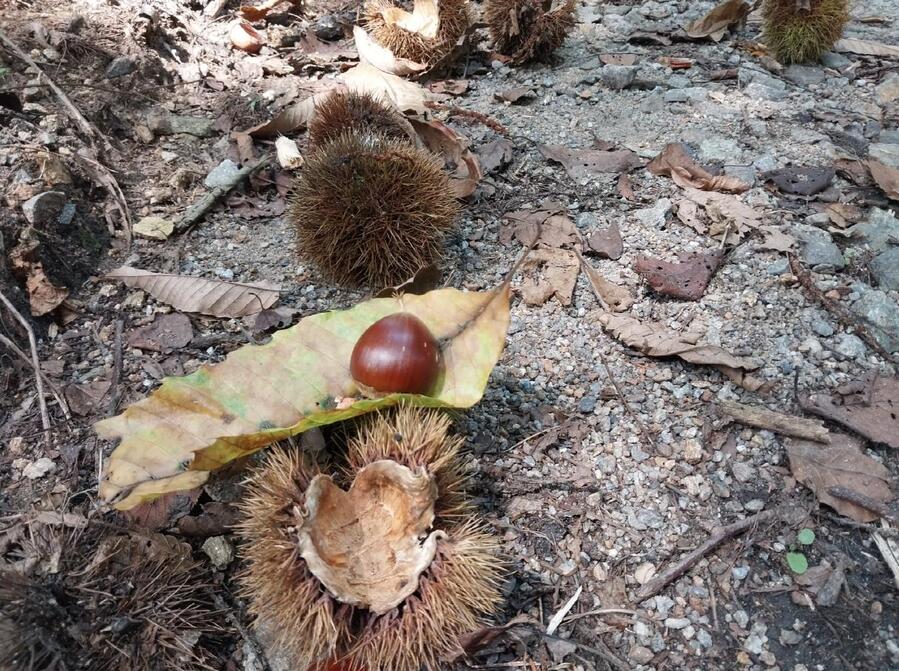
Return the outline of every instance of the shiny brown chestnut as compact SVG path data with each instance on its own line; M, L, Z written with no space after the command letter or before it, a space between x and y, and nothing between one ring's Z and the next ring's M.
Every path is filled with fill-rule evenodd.
M351 356L350 371L355 381L361 386L383 393L407 393L426 394L432 391L438 377L440 352L438 343L425 324L413 314L402 312L384 317L373 324L361 335L354 348Z

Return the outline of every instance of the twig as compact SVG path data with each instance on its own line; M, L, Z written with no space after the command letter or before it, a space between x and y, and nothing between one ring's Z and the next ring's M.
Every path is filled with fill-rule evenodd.
M895 537L899 537L899 530L889 529L880 529L872 525L858 522L846 517L839 515L829 513L825 516L836 524L859 530L873 532L877 532L885 536Z
M0 41L16 56L37 73L38 77L43 79L66 109L80 130L92 140L100 141L106 150L113 152L115 151L102 133L86 119L65 93L21 48L0 30Z
M763 511L715 531L705 542L686 555L678 562L645 584L636 594L636 600L640 602L656 594L669 584L685 573L704 556L726 541L731 539L753 527L769 522L776 517L778 510Z
M615 377L610 367L607 359L601 351L597 350L601 363L605 370L608 378L610 382L613 386L626 411L637 424L645 441L650 448L656 450L656 444L648 428L643 421L630 405L623 391Z
M769 410L763 407L743 404L726 400L718 401L718 408L725 414L742 424L775 432L780 434L823 443L830 443L829 431L820 421L788 415Z
M895 362L894 356L884 348L869 331L845 306L825 296L823 292L816 286L808 270L804 268L797 258L792 254L788 255L791 271L797 278L807 294L835 316L844 326L854 329L859 337L863 339L870 348L876 352L888 362Z
M121 386L122 368L123 364L122 355L123 320L118 318L115 323L115 339L113 357L114 366L112 384L112 392L108 408L108 413L111 417L116 411L121 397L120 384Z
M244 625L236 615L233 608L229 606L219 594L210 589L209 592L212 597L217 608L225 612L227 618L238 631L243 639L254 651L263 671L271 671L271 667L262 647L256 638Z
M875 513L881 517L892 522L899 523L899 519L884 504L853 489L843 486L832 486L827 489L828 494L845 501L852 503Z
M51 391L57 403L61 408L66 419L70 421L71 415L67 403L62 394L50 380L44 376L43 371L38 371ZM24 362L33 368L33 362L29 355L24 352L11 340L4 335L0 333L0 343L4 344Z
M509 132L500 122L486 114L466 109L453 105L448 105L434 101L430 101L424 104L431 109L449 112L449 116L456 116L473 119L477 121L498 133L508 136Z
M250 177L253 173L266 166L271 162L273 156L269 155L261 158L256 162L245 165L225 184L215 187L187 209L184 215L175 225L175 231L181 233L200 221L211 208L241 183Z
M21 324L26 331L28 335L31 352L31 362L35 372L35 378L44 436L47 443L49 443L50 437L50 422L44 394L43 380L42 378L36 340L33 329L26 319L22 316L7 297L0 290L0 299L11 313ZM4 37L0 32L0 38Z

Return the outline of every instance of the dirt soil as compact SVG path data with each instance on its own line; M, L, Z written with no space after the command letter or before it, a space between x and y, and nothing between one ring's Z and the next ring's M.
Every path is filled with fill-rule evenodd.
M782 67L762 50L758 14L720 41L686 39L678 29L712 9L713 2L580 3L578 25L552 64L511 67L493 54L483 29L467 57L429 82L465 81L465 92L446 96L435 115L469 139L486 175L464 205L459 229L448 241L442 284L470 290L488 290L503 280L522 250L503 215L552 201L585 240L614 224L620 229L624 252L615 260L587 253L586 261L635 300L626 314L758 361L750 380L677 359L645 356L602 329L598 299L575 262L573 292L544 271L553 291L534 291L532 269L515 278L509 340L481 403L456 419L475 460L474 494L512 566L501 622L523 613L541 626L516 628L459 664L457 668L899 670L899 583L872 537L877 528L895 543L898 508L889 503L875 524L856 522L822 503L791 469L786 435L729 421L718 403L732 400L802 416L796 392L824 391L871 374L895 375L899 338L899 226L895 202L857 169L866 157L899 162L899 56L829 52L821 65ZM173 309L143 292L101 278L119 265L228 281L276 283L294 322L308 314L353 306L369 294L332 285L295 249L294 232L283 215L292 174L275 166L256 173L186 231L159 241L125 234L124 208L133 224L150 215L175 222L210 189L203 182L224 160L246 161L232 135L327 87L356 60L351 34L357 3L319 0L299 11L284 3L262 22L269 44L255 57L232 49L227 35L239 4L228 0L75 0L55 6L7 0L0 9L0 30L51 77L94 130L89 132L6 43L0 46L0 290L34 328L51 426L43 431L27 332L6 307L0 311L0 562L51 575L39 543L26 542L46 511L69 512L64 528L90 516L122 532L144 526L189 544L197 576L215 592L217 634L198 641L209 669L289 669L289 665L254 633L236 589L232 506L241 493L239 468L220 475L198 492L131 519L107 510L97 498L98 474L115 445L98 439L91 425L151 393L166 376L187 374L265 336L253 332L253 321L190 315L188 334L175 345L138 343L132 334ZM749 182L740 199L762 221L714 235L716 207L699 207L713 216L697 224L682 187L641 167L672 142L682 142L709 172ZM633 269L641 254L671 262L682 253L717 251L726 237L726 257L699 301L657 294ZM899 4L881 0L853 4L845 37L896 44ZM630 151L639 168L569 171L546 156L545 145ZM638 590L727 525L775 509L714 549L647 599ZM792 193L765 176L770 170L836 166L819 190ZM862 453L887 469L894 492L899 463L895 449L871 440ZM25 278L58 298L46 314L32 317ZM789 567L787 553L800 551L811 568L805 578ZM787 249L818 291L805 291L787 260ZM539 634L566 604L571 611L551 637ZM28 200L50 190L61 193L31 207ZM802 528L815 532L811 545L796 540ZM53 393L67 399L68 418ZM261 140L256 155L273 149Z

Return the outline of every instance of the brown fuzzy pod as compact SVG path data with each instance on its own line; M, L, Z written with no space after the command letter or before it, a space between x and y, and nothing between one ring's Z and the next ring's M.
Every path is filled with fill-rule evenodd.
M411 125L396 109L380 101L369 93L343 92L335 92L328 96L315 108L315 112L309 124L309 133L310 147L318 147L348 131L378 134L386 138L410 140Z
M550 62L556 50L561 46L576 24L576 5L574 0L485 0L484 18L495 46L499 52L510 57L514 65L533 61Z
M428 36L422 32L407 29L388 19L398 8L389 0L367 0L363 9L366 28L376 42L390 50L397 58L406 59L432 67L436 66L451 56L458 42L465 34L471 23L471 18L468 0L436 0L439 23L434 35Z
M364 285L377 289L398 284L441 257L445 238L455 225L459 209L441 160L435 155L404 140L386 138L381 134L345 132L310 153L294 187L287 215L295 226L300 254L316 263L331 280L350 286Z
M395 412L371 416L350 444L339 476L323 476L297 450L275 450L251 478L242 508L245 518L238 530L247 566L241 582L257 622L276 634L276 645L289 654L296 669L311 667L337 658L345 668L387 671L416 671L440 668L442 657L457 649L459 636L484 624L484 618L498 609L503 570L495 555L497 543L474 518L465 491L466 469L459 456L461 440L447 436L450 420L440 412L403 407ZM371 560L384 546L396 542L394 530L361 518L384 507L393 507L388 518L402 529L423 519L428 528L425 541L411 533L414 553L430 543L436 545L427 565L410 580L405 596L382 607L361 604L359 590L380 579L382 572L361 570L364 579L341 580ZM383 475L390 470L401 470L409 480L422 481L430 508L396 506L403 494ZM347 512L356 498L366 496L381 496L378 506L365 502L355 518ZM380 470L374 493L359 483L373 469ZM304 532L314 516L330 520L305 537ZM338 506L329 498L314 495L322 485L337 496ZM310 554L310 546L321 549L321 554ZM337 542L347 535L352 543ZM383 553L394 558L403 552Z

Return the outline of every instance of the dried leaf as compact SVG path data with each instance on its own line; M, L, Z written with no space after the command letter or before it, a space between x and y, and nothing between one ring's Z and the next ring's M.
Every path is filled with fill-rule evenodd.
M833 50L839 52L847 52L862 55L885 56L890 56L895 57L899 56L899 46L890 45L870 40L844 38L838 40L834 45Z
M417 83L406 80L392 74L382 71L367 63L361 63L341 74L338 78L351 92L368 93L377 98L394 106L401 112L412 112L427 117L428 111L425 103L432 98L432 94Z
M724 175L714 176L699 165L687 154L685 147L682 143L669 143L645 168L656 175L672 177L673 181L681 187L690 187L706 191L717 191L729 193L742 193L749 189L750 185L734 177Z
M820 393L804 394L800 396L800 405L806 410L844 426L876 443L882 443L899 450L899 378L873 375L838 387L833 394Z
M111 386L109 381L104 380L81 384L70 384L65 387L63 392L71 410L75 415L86 416L98 412Z
M358 472L349 490L345 492L335 484L330 475L317 475L311 481L305 493L305 510L295 511L297 548L310 571L338 601L381 615L395 608L418 589L420 576L432 564L439 542L446 534L441 531L428 532L434 520L434 506L438 491L433 476L421 469L415 471L394 461L380 460L367 465Z
M707 253L679 254L681 263L672 263L642 255L635 261L634 270L649 283L653 290L661 294L688 300L699 300L725 257L722 249Z
M477 155L483 174L489 174L498 171L510 164L513 158L514 145L508 139L500 138L485 144L480 144L477 149Z
M186 315L179 313L171 313L156 316L151 324L132 330L127 339L128 345L139 349L164 353L186 346L193 338L193 330L190 320Z
M582 265L595 292L608 309L614 312L620 312L628 310L633 304L633 298L628 290L624 287L620 286L608 281L595 269L583 260Z
M164 218L153 216L147 216L135 223L132 230L137 235L145 238L163 241L167 239L171 235L174 230L174 223Z
M833 165L837 174L855 184L856 186L867 187L872 185L872 178L866 161L862 161L842 158L834 161Z
M431 264L420 269L413 277L398 285L393 287L388 287L375 294L374 298L388 298L405 294L421 295L436 288L440 285L442 274L440 268L435 264Z
M809 196L819 193L829 186L835 175L835 170L830 167L793 167L769 171L763 174L763 179L774 183L781 192Z
M784 252L788 252L795 248L797 243L796 239L792 236L773 226L764 226L760 228L765 237L760 244L760 248Z
M353 33L356 49L359 55L360 62L369 64L386 73L401 76L415 75L426 69L427 65L403 58L399 58L389 49L379 44L360 26L354 26Z
M469 80L442 80L438 81L430 82L427 87L431 92L436 94L461 95L468 91L469 85Z
M796 439L788 439L786 449L793 476L812 490L821 503L828 505L841 514L860 522L871 522L878 518L877 514L863 507L829 494L828 489L834 486L840 486L864 493L869 497L884 504L894 498L889 487L890 474L888 468L861 452L861 441L848 435L831 432L831 444L826 446L815 442Z
M630 179L626 173L622 173L619 177L617 184L617 189L620 196L624 199L630 201L635 201L636 199Z
M276 155L278 163L284 168L290 170L300 168L304 163L304 159L295 141L283 136L279 136L275 142Z
M238 136L247 136L261 138L270 138L288 134L306 127L313 115L317 104L331 93L327 91L310 96L284 109L273 119L233 135Z
M241 6L238 11L241 17L249 21L258 21L264 19L272 9L284 2L289 2L292 7L298 7L302 4L300 0L264 0L261 4L254 6Z
M739 384L747 384L744 371L755 370L761 364L753 359L734 356L722 348L711 345L696 345L701 335L696 333L683 334L668 330L664 326L642 322L631 316L606 312L600 315L599 320L604 329L626 345L648 356L655 357L676 356L690 363L714 366ZM747 382L754 386L754 378Z
M725 0L701 18L688 24L684 29L688 36L695 39L709 37L716 42L720 41L731 26L741 23L748 15L752 6L744 0Z
M579 237L576 227L570 218L564 212L564 208L554 203L549 202L544 204L543 208L535 210L521 210L506 213L503 217L502 227L499 236L500 242L507 245L511 242L513 238L518 240L522 245L528 247L538 242L546 246L557 248L573 244L578 241ZM539 241L535 240L539 234Z
M279 299L279 287L266 283L255 284L219 281L188 276L151 272L127 266L123 266L106 274L105 279L119 279L129 286L143 289L157 299L181 311L230 318L251 315L270 307Z
M870 172L871 176L887 197L893 200L899 201L899 169L887 165L875 159L869 158L866 162L868 168Z
M241 516L237 508L231 504L213 501L202 504L202 512L198 515L181 517L177 524L178 532L182 535L199 538L204 538L222 535L228 532L239 523Z
M350 309L308 316L290 328L276 332L265 345L247 345L233 352L220 364L204 367L189 376L164 380L161 387L117 416L99 422L95 427L101 438L122 440L108 460L100 491L102 498L116 501L116 508L125 509L168 492L189 489L205 483L210 471L272 443L314 427L348 419L402 402L437 407L470 407L481 398L489 376L501 352L509 322L509 285L490 292L466 292L444 288L419 296L371 299ZM399 311L409 312L421 319L441 344L443 369L432 397L395 393L379 399L363 399L351 377L348 366L353 347L361 334L376 320Z
M722 193L704 191L689 187L685 187L684 196L702 206L713 223L709 226L708 234L716 239L729 229L728 243L735 243L748 231L758 228L763 222L763 215L752 207L741 201L735 196Z
M291 325L294 317L297 312L295 309L286 307L264 309L256 315L253 326L253 333L256 335L265 334Z
M24 278L29 299L30 312L34 316L42 316L50 313L62 304L69 295L69 290L64 287L57 286L47 277L39 255L40 243L36 238L33 228L28 227L21 233L19 242L10 252L9 257L11 270L18 278Z
M151 501L144 502L122 513L135 526L155 531L166 529L189 513L196 503L201 493L202 489L198 487L184 492L173 492Z
M579 263L574 252L546 247L537 249L530 254L523 265L523 271L531 271L521 284L520 292L527 305L541 305L554 295L562 306L570 305L577 280Z
M627 172L643 165L642 161L634 152L627 150L606 151L591 149L571 149L558 145L542 145L537 148L547 159L561 163L571 178L578 181L598 174Z
M494 97L497 101L513 103L517 102L520 100L536 97L534 91L528 87L517 87L494 93Z
M619 228L616 222L606 228L593 232L588 240L589 251L593 251L601 258L605 258L613 260L619 259L623 253L623 244Z
M410 118L411 124L426 147L435 153L444 157L450 177L450 182L456 198L464 198L472 194L483 176L477 157L468 147L469 143L468 139L437 120L428 121Z
M699 205L695 202L688 199L683 199L675 203L675 213L679 221L701 234L708 233L708 225L701 220L699 214Z

